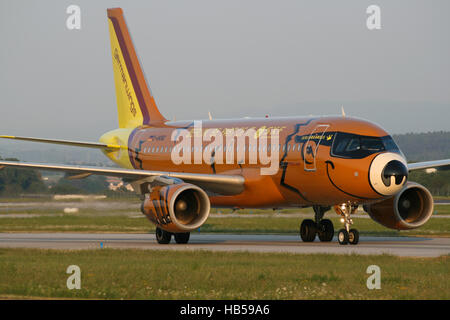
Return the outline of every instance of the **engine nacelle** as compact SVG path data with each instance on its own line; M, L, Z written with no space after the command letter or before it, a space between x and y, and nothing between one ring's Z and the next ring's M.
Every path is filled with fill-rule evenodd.
M200 188L195 185L184 183L162 186L155 186L150 194L146 194L141 206L142 213L152 222L157 226L167 231L176 233L183 232L189 232L199 228L205 222L209 215L210 209L210 202L206 193Z
M422 185L412 182L408 182L399 193L398 193L393 197L383 201L365 206L366 211L373 220L388 228L400 230L405 230L417 228L423 225L429 220L433 213L433 209L434 205L431 193Z

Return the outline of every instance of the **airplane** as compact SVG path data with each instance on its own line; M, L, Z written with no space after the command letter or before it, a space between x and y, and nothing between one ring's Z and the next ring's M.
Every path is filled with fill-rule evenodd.
M303 242L314 242L317 236L323 242L332 241L335 233L332 221L323 217L332 208L340 216L343 226L337 233L338 243L342 245L359 243L359 231L353 227L352 216L361 205L372 219L387 228L402 230L417 228L425 224L433 214L433 199L431 193L422 185L407 180L409 171L431 168L446 169L450 168L450 159L412 163L407 163L405 157L388 132L372 122L348 116L343 112L341 116L276 117L248 118L226 120L212 119L201 121L200 132L196 121L170 121L161 114L150 90L131 39L121 7L107 9L118 113L119 127L102 135L97 142L89 142L2 135L1 138L99 149L120 168L98 167L7 161L0 161L0 168L7 167L62 171L71 179L81 179L91 175L116 176L130 183L141 196L141 211L156 227L156 241L161 244L171 243L172 235L176 243L187 244L191 233L201 227L208 218L211 207L224 208L313 208L315 218L303 220L298 231ZM204 135L208 130L229 137L228 132L239 133L229 139L230 145L211 139L204 145ZM263 174L262 169L266 169L269 162L260 155L270 156L275 169L270 174ZM225 152L226 161L217 157L220 152ZM174 156L189 160L176 163ZM188 144L180 146L180 140ZM256 155L253 161L245 161Z

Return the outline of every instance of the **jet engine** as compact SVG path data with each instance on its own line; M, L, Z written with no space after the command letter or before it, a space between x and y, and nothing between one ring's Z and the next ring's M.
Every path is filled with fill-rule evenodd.
M146 217L158 227L166 231L176 233L189 232L199 228L208 218L210 210L210 202L206 193L200 188L194 185L186 183L168 185L153 187L151 193L147 193L144 200L141 205L141 211Z
M432 195L425 187L417 183L412 182L408 182L396 195L383 201L364 206L365 211L368 213L373 220L388 228L400 230L405 230L417 228L425 224L430 218L433 212L433 207L434 207Z

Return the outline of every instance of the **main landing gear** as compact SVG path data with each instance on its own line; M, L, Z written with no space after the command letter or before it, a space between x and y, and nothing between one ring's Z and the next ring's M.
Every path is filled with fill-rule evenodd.
M190 232L182 233L172 233L164 230L158 227L156 227L156 239L159 244L166 244L170 243L172 236L173 235L177 244L187 244L189 241L190 236Z
M359 234L358 230L354 229L349 227L353 224L353 220L349 217L356 212L358 206L353 205L349 202L340 205L334 207L337 214L341 215L341 221L344 225L344 229L340 229L338 232L338 240L339 244L344 245L349 244L356 245L359 241Z
M313 206L315 214L315 221L308 219L303 220L300 227L300 235L301 239L305 242L313 242L317 234L321 242L328 242L332 240L334 235L334 227L332 221L328 219L323 219L325 212L329 210L331 207Z

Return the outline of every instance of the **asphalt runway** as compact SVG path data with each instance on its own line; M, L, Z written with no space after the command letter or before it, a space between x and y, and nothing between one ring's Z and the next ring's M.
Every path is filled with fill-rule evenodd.
M0 248L31 248L71 250L82 249L118 248L123 249L131 248L157 250L198 250L221 251L235 251L287 253L300 254L322 253L343 254L360 254L367 255L384 253L399 256L422 257L434 257L450 254L450 238L398 237L361 237L359 245L339 245L335 237L332 242L324 243L317 240L312 243L302 243L298 236L288 235L247 235L225 234L206 234L196 233L192 234L189 244L175 244L173 238L171 244L165 245L157 244L154 234L101 234L79 233L0 233Z

